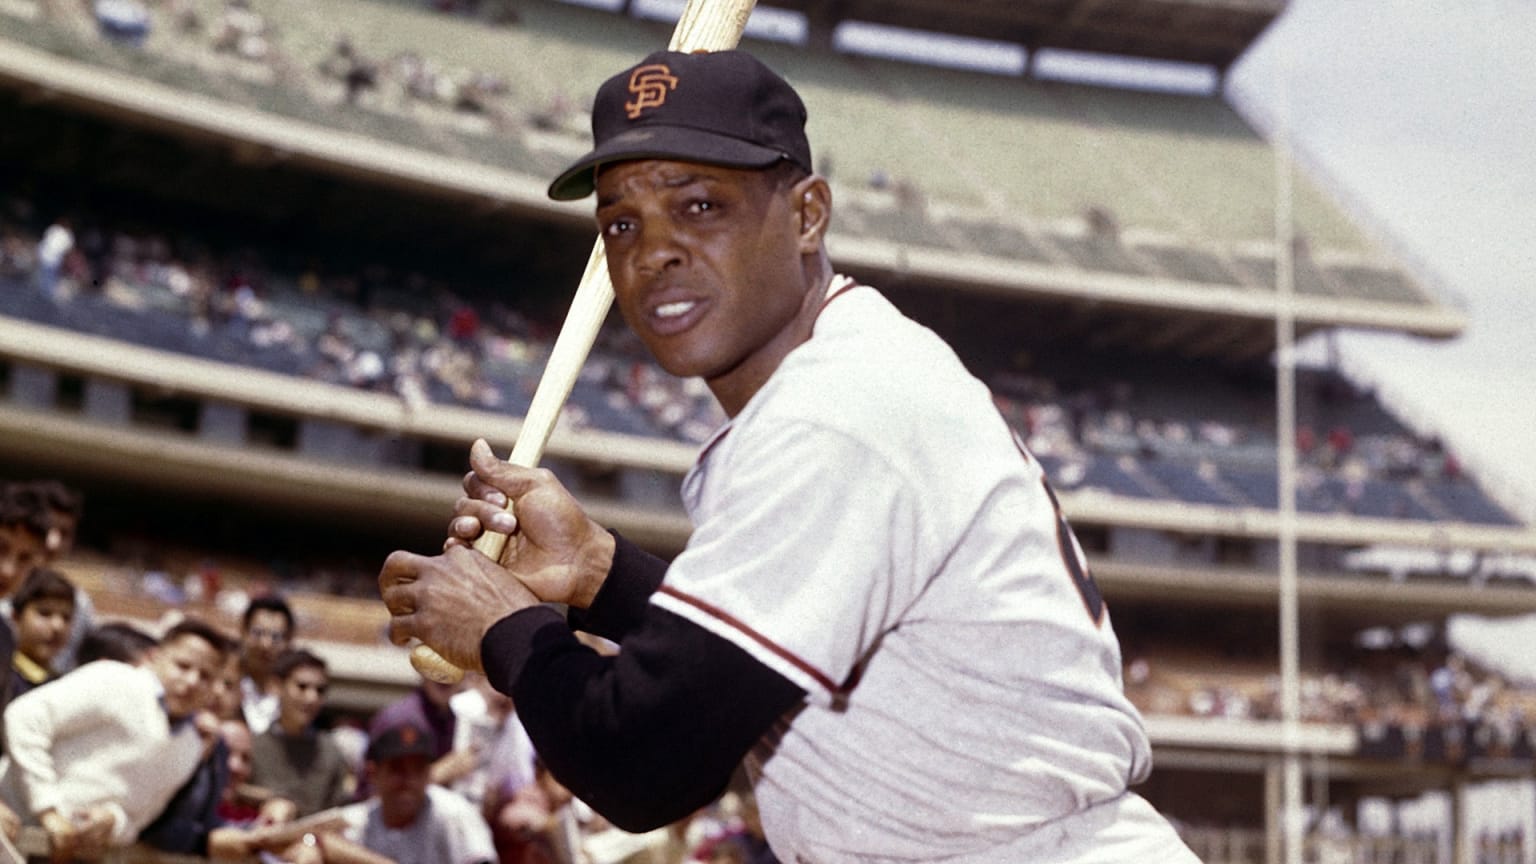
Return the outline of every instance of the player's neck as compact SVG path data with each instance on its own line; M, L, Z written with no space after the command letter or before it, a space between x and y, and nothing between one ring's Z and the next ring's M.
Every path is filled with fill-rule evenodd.
M773 375L786 356L809 339L832 278L831 266L827 265L808 275L810 279L802 296L799 309L793 318L774 339L728 372L715 378L707 379L706 383L728 417L735 418Z

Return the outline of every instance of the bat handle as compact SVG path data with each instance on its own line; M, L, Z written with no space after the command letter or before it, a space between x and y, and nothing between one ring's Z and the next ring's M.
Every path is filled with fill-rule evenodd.
M448 685L457 684L465 675L465 671L444 658L434 649L423 642L412 647L409 657L412 666L421 676L436 683ZM472 548L494 561L500 561L508 541L508 535L487 530L476 539ZM530 467L538 462L539 454L534 454L531 458L514 450L514 456L508 461ZM539 437L531 435L519 436L520 443L526 438ZM538 449L542 450L543 442L539 441Z

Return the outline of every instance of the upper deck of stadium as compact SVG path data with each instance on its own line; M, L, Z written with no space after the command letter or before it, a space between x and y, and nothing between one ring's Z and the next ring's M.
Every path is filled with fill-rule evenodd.
M914 1L886 4L776 4L807 12L808 45L751 40L746 45L787 75L807 99L819 168L830 175L841 210L831 252L848 269L897 274L950 288L1056 299L1143 321L1150 310L1177 321L1180 348L1190 354L1260 356L1271 350L1276 309L1276 152L1220 94L1139 93L1035 77L942 69L831 51L819 36L845 18L1010 39L1027 48L1095 51L1226 68L1283 8L1280 2L938 3ZM511 25L439 13L399 0L349 0L320 7L295 0L261 0L236 20L219 0L190 0L181 19L157 6L141 48L104 40L90 19L47 19L36 0L8 0L0 86L78 104L131 124L158 126L212 142L221 155L180 163L156 182L202 189L219 183L220 160L304 164L544 219L585 220L586 205L558 206L543 198L544 181L588 146L586 101L602 79L665 41L664 24L555 2L522 2ZM1327 327L1367 327L1445 338L1461 332L1465 317L1439 294L1428 274L1410 272L1329 194L1299 175L1294 186L1296 316L1302 334ZM346 70L368 67L372 83L347 97ZM30 147L23 131L11 146Z

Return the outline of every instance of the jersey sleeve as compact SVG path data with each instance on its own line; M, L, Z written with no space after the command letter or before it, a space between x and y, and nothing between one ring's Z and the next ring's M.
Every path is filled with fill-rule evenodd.
M482 640L481 655L489 683L513 698L517 712L541 760L567 788L617 826L631 833L664 826L684 817L718 796L745 754L786 711L802 702L804 692L730 643L688 621L651 606L614 656L602 656L577 640L558 612L538 605L509 615L490 629Z
M942 551L921 516L918 486L877 449L844 432L804 421L759 426L772 431L738 443L721 465L711 465L711 483L703 489L699 521L687 549L673 563L653 603L721 637L802 688L817 704L832 705L851 683L863 658L918 596Z

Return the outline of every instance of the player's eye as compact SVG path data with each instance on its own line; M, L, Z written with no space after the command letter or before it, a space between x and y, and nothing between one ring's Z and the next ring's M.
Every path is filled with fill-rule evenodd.
M690 213L702 213L717 210L718 206L715 202L707 199L696 199L689 202L686 209Z
M633 227L632 222L626 219L616 219L607 223L603 226L602 233L605 237L616 237L629 232Z

